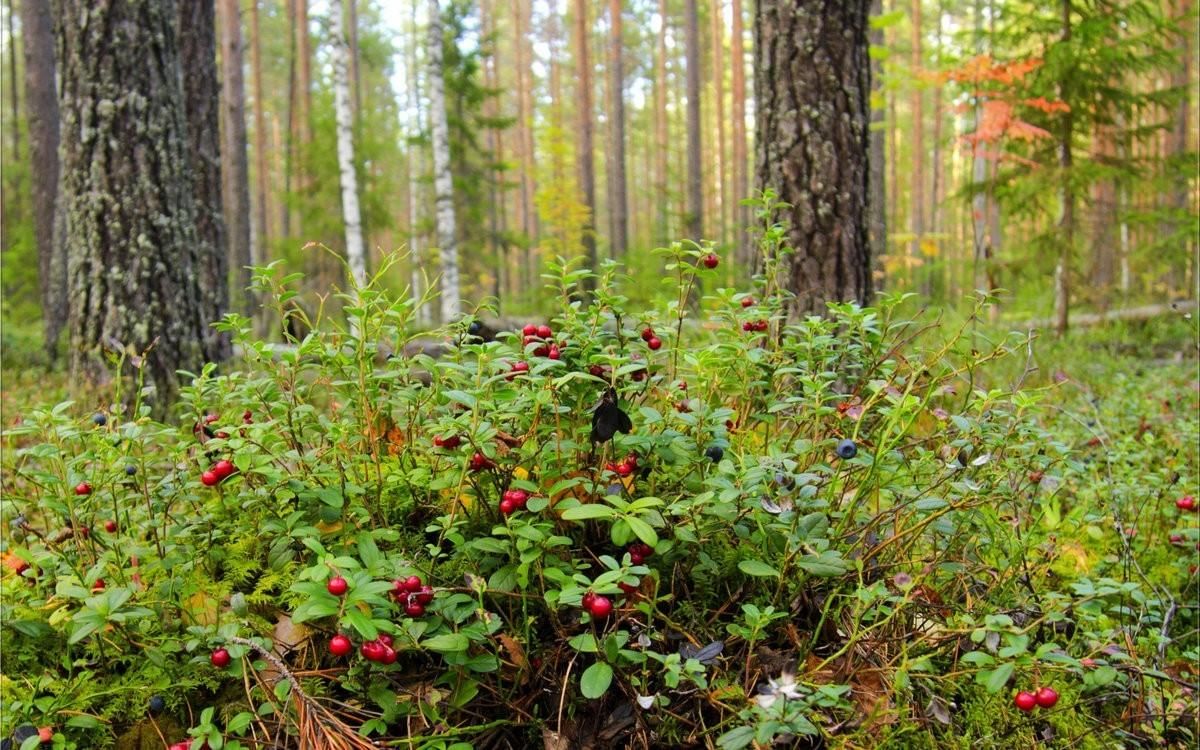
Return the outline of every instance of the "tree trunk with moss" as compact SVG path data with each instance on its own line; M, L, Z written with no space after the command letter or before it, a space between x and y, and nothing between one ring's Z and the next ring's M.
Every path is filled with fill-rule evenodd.
M789 264L787 286L796 295L792 315L825 314L827 302L850 301L868 303L872 291L868 223L868 178L870 66L867 41L869 0L760 0L756 8L754 36L756 123L756 181L758 189L775 189L781 200L792 205L782 215L788 222L787 242L795 252Z
M106 352L121 348L139 356L126 358L126 367L140 367L161 408L176 394L181 383L176 370L198 371L213 333L206 319L198 277L201 260L198 249L174 3L133 0L118 3L93 0L54 0L55 44L62 85L60 93L62 182L59 196L64 205L68 259L70 354L72 378L77 386L108 380Z

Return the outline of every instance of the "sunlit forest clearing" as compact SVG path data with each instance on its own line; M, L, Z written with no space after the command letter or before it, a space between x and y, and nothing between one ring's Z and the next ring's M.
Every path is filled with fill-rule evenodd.
M1186 748L1200 743L1200 223L1198 13L1192 0L605 0L6 0L0 25L0 748L561 750L617 748Z

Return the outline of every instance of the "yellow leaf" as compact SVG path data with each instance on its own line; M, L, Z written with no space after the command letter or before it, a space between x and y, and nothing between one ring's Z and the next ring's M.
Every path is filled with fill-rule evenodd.
M923 256L929 258L938 257L940 250L936 242L930 239L923 239L920 243L920 251Z

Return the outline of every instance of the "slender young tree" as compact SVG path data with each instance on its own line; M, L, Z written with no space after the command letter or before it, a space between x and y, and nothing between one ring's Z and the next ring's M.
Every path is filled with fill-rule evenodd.
M615 258L623 257L627 249L627 201L625 136L622 0L609 0L610 33L609 62L609 165L608 176L611 256Z
M668 184L668 131L669 125L667 111L667 48L666 43L669 17L666 0L658 0L659 28L656 41L654 97L654 169L656 212L658 230L654 238L656 242L667 244L671 235Z
M580 188L588 216L582 232L582 241L589 269L596 270L598 266L595 225L596 204L593 129L592 73L589 48L590 27L589 4L586 0L574 0L574 41L576 61L578 94L577 113L579 136L577 156Z
M430 117L432 140L437 231L441 261L442 280L441 293L441 319L443 324L453 322L461 313L455 212L448 122L447 117L443 63L444 55L444 38L438 0L429 0L428 69L430 100Z
M783 213L788 220L787 242L795 252L790 262L788 287L795 296L792 315L825 314L827 301L869 302L872 289L867 221L870 70L868 44L869 0L759 0L755 17L755 101L759 112L770 114L757 117L756 180L759 189L775 188L781 200L792 206Z
M1072 110L1061 116L1058 138L1059 166L1063 175L1060 184L1061 215L1058 224L1059 233L1058 240L1059 252L1054 276L1055 328L1058 335L1065 335L1069 326L1069 313L1071 297L1071 274L1076 228L1076 198L1075 189L1069 176L1072 171L1074 159L1074 119ZM1069 46L1073 35L1072 0L1062 0L1060 5L1062 26L1061 43ZM1071 94L1067 92L1068 76L1061 78L1059 94L1061 99L1068 101L1072 100Z
M714 200L715 208L712 230L717 241L721 243L725 242L726 186L724 79L725 74L724 57L724 25L722 0L713 0L710 9L710 26L712 47L713 89L715 130L714 128L715 142L712 149L715 165Z
M206 319L198 277L201 262L196 234L179 50L173 4L155 2L98 4L90 0L54 0L55 47L62 85L60 93L62 181L60 186L69 243L69 320L72 382L80 386L108 380L104 350L125 347L140 356L125 359L126 367L137 367L156 391L158 405L164 409L180 386L177 370L199 371L212 332Z
M55 357L59 336L67 317L67 267L65 238L54 236L55 218L58 201L59 159L59 114L56 88L54 35L50 0L22 0L20 5L24 60L26 112L30 151L32 204L35 239L37 246L45 348L52 361Z
M913 237L910 254L914 263L922 259L921 245L925 232L925 208L924 131L923 88L920 82L920 76L923 69L922 46L922 23L921 0L911 0L911 10L910 105L912 118L909 133L911 144L910 222ZM923 291L928 295L928 275L922 271L921 275Z
M701 153L700 74L700 59L697 0L685 0L685 28L687 99L687 159L688 211L686 232L689 239L699 241L703 234L703 203Z
M233 271L235 308L248 317L253 315L255 304L249 289L251 282L251 258L250 206L245 108L244 61L239 0L220 0L219 9L222 78L221 95L221 178L229 263Z
M358 289L366 285L367 277L353 138L353 100L349 70L352 56L345 28L346 7L339 1L330 11L331 33L332 37L337 153L347 261L354 284Z

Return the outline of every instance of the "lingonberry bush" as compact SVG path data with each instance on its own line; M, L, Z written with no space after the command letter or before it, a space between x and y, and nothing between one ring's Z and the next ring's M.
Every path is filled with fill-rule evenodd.
M136 395L118 393L100 416L69 403L25 410L4 433L3 732L21 724L53 727L53 747L416 747L819 747L1023 746L1056 739L1082 748L1195 741L1197 506L1175 501L1196 491L1197 394L1184 379L1158 382L1169 405L1146 411L1143 389L1115 386L1106 403L1074 381L1040 371L1028 333L989 338L972 318L957 324L906 315L902 298L885 298L873 309L834 304L827 318L788 323L775 273L787 250L768 221L762 237L767 269L751 290L717 289L710 249L680 242L666 249L668 302L653 310L628 310L616 265L600 268L591 300L580 291L587 272L556 264L547 280L561 301L553 316L484 341L472 317L426 334L414 328L417 301L370 286L346 297L342 315L303 321L309 335L280 345L254 339L249 321L232 315L223 322L244 355L234 369L196 372L171 424L155 421ZM298 278L271 267L257 270L257 287L281 319L304 314L292 303Z

